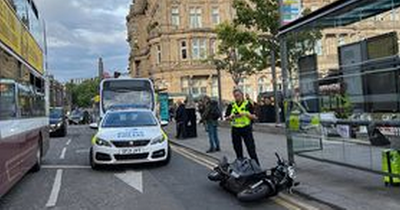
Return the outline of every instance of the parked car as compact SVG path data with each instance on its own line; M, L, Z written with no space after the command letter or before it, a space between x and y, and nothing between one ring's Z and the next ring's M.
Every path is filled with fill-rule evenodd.
M84 115L83 111L79 110L73 110L69 116L68 119L70 125L79 125L84 124Z
M54 108L50 108L50 119L49 117L50 123L50 135L54 136L58 136L63 137L67 135L67 122L64 108L60 107L52 107Z

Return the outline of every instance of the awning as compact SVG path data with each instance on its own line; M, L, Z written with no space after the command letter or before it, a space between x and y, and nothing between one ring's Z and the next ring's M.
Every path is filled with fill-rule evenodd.
M308 28L319 28L317 29L330 28L344 26L366 19L391 10L396 8L400 6L400 0L338 0L306 16L300 18L280 28L279 36L283 36L290 32L307 29Z

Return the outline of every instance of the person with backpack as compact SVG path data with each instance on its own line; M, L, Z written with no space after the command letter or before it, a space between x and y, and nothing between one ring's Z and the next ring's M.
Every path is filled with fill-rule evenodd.
M218 102L215 101L206 96L205 98L204 96L205 109L203 114L202 115L202 120L206 127L207 132L209 137L210 147L206 152L207 153L217 152L220 151L220 145L218 135L218 120L221 118L222 114L219 107Z

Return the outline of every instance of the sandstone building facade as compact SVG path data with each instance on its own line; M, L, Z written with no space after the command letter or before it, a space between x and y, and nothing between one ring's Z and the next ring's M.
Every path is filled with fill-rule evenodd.
M172 94L197 96L206 95L217 97L218 93L217 73L214 66L204 62L204 59L216 52L217 46L216 34L212 31L220 22L230 21L234 18L235 12L232 7L232 0L135 0L127 17L128 41L131 47L129 62L131 77L147 77L153 79L157 88L165 90ZM326 73L333 69L338 69L338 63L337 50L338 46L358 40L360 36L369 36L385 33L377 24L392 24L400 18L386 13L382 18L394 21L385 21L371 22L334 29L322 30L322 39L315 44L315 52L318 56L318 67L322 78ZM259 93L273 91L273 85L272 76L269 69L242 79L239 87L249 94L252 98L256 98ZM229 74L222 72L222 96L224 100L230 100L234 84ZM302 7L314 11L337 0L302 0ZM278 69L278 88L281 88L281 77ZM364 34L359 33L359 27L363 28Z
M218 86L217 73L214 66L204 61L207 57L216 52L217 47L216 34L212 32L216 25L225 21L231 21L235 13L231 5L234 0L135 0L127 19L128 33L128 40L132 49L130 57L130 70L132 77L148 77L153 79L157 88L166 90L172 94L190 94L194 97L202 95L208 95L214 97L218 97ZM254 99L259 92L272 91L272 77L267 70L241 80L240 87ZM224 100L230 100L234 84L229 74L222 72L222 95Z

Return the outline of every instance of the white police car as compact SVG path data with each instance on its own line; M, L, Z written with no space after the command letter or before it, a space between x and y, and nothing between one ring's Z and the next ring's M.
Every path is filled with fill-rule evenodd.
M103 165L130 164L152 162L160 162L164 164L168 164L170 160L170 150L167 136L162 129L162 126L157 119L151 110L143 109L132 109L128 110L111 110L106 113L98 126L92 124L91 127L99 130L92 140L92 146L90 152L90 160L91 166L94 170Z

